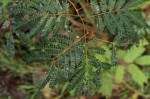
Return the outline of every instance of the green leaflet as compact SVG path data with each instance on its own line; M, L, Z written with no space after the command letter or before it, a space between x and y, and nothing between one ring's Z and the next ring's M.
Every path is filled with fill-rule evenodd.
M104 71L101 75L101 83L102 85L100 89L99 90L103 95L108 97L111 96L112 90L112 80L110 76L109 78L109 75L105 72Z
M55 3L56 1L55 6L56 4L55 8L56 8L58 13L61 13L63 8L62 7L62 6L59 1L56 0Z
M27 19L28 20L23 19L18 22L15 22L13 26L14 30L21 30L21 29L26 27L36 22L38 18L37 16L32 16Z
M134 59L136 59L144 53L145 49L144 47L140 47L138 48L134 46L133 46L129 49L131 50L128 50L124 58L124 60L128 63L132 63L132 62L136 60Z
M101 0L100 2L100 6L101 12L106 12L107 10L107 1L105 0Z
M117 45L125 35L121 32L114 38L114 40L112 41L117 42Z
M27 44L28 42L28 40L24 32L20 31L17 31L16 34L21 41L22 43Z
M100 12L99 5L94 1L96 0L91 0L91 5L93 8L95 12L95 14L98 14Z
M50 44L46 43L42 43L36 46L35 47L35 51L42 51L40 50L46 51L50 51L48 52L52 51L56 51L54 52L59 51L57 52L61 51L60 52L64 49L64 46L59 45L58 46L56 42L51 42ZM55 43L56 43L56 44L55 45ZM54 53L53 52L53 54L54 54Z
M123 32L125 32L123 25L120 23L122 21L118 22L118 20L119 18L113 14L110 14L111 19L112 19L114 24L117 24L115 25L117 30L116 32L118 33Z
M111 51L108 47L107 45L102 45L102 48L106 50L105 51L104 57L108 59L112 58L111 57Z
M105 14L104 16L104 20L105 24L107 27L108 31L112 34L116 33L115 32L115 28L111 25L113 25L112 22L111 20L110 22L110 15L109 14Z
M93 57L91 57L89 63L91 66L95 67L95 68L99 73L101 71L103 63L97 59Z
M140 44L138 48L134 45L135 46L133 46L128 50L127 51L119 50L117 53L117 57L120 58L124 58L126 62L132 63L133 62L139 57L140 57L145 50L146 49L142 46L145 46L149 44L147 40L145 39L143 39L139 41Z
M87 82L88 88L89 89L85 92L86 96L93 96L93 94L94 90L92 89L94 86L93 82L89 80L87 81L88 83Z
M15 52L14 49L15 51L14 44L14 40L12 32L11 31L8 35L7 40L7 52L9 57L13 57Z
M78 97L78 96L82 95L83 90L84 86L84 83L82 82L78 82L77 86L76 84L77 88L76 86L75 91L74 97Z
M106 62L106 58L99 54L95 54L96 59L99 59L101 61ZM109 58L110 58L110 57L109 56Z
M66 28L64 27L68 26L68 21L66 17L59 16L56 21L56 23L53 29L53 33L54 35L59 33L60 30Z
M97 16L99 17L96 17L97 26L99 31L102 32L104 30L104 26L105 26L103 21L101 17Z
M32 8L25 6L14 6L12 9L10 14L13 15L21 14L19 15L23 14L27 14L31 15L35 13L36 11Z
M57 82L59 79L60 78L58 74L59 74L58 70L56 70L52 77L51 77L49 85L50 88L54 88L54 87L57 83Z
M49 12L52 13L57 13L56 5L55 2L52 1L50 5L49 6Z
M147 79L148 80L146 76L144 74L136 65L133 64L129 65L128 70L128 71L131 75L133 79L139 86L143 87L144 83L147 83ZM138 78L138 79L137 80L137 78Z
M58 37L53 37L55 38L44 40L46 41L43 41L41 45L44 44L45 44L49 46L50 45L51 47L51 44L55 46L62 46L63 49L65 47L63 46L69 45L69 43L73 42L70 40ZM50 44L48 44L48 43L49 43ZM46 46L45 47L46 49Z
M116 66L117 65L116 52L116 47L113 43L112 46L112 52L111 61L112 65Z
M69 84L68 88L71 90L76 87L76 85L81 79L82 81L82 78L85 72L85 70L83 70L79 72L73 79Z
M42 51L35 54L32 54L26 55L26 61L27 63L40 62L49 61L53 58L50 58L55 55L55 56L59 53L55 52L56 53L52 52L52 53L46 51Z
M130 40L126 34L123 34L126 32L120 32L114 39L114 43L115 41L117 45L122 46L128 46L130 44Z
M68 2L64 2L60 3L60 2L56 0L57 1L50 1L42 0L38 1L34 0L33 1L29 0L27 1L21 1L19 2L24 2L24 4L22 7L21 3L17 3L19 4L13 6L10 12L10 16L12 16L16 19L13 25L14 30L20 31L25 28L30 28L30 33L28 37L31 39L38 35L38 33L42 32L41 34L42 37L46 37L47 36L49 32L53 32L54 34L58 33L60 29L63 29L68 27L68 21L66 17L62 16L55 19L56 16L52 16L48 17L49 16L48 14L65 14L69 12L69 4ZM39 22L36 21L39 19ZM51 18L53 17L54 19ZM55 27L54 25L55 23ZM32 26L33 25L35 26Z
M29 39L35 38L39 33L42 34L38 36L38 39L35 39L35 46L31 48L26 58L27 63L39 62L43 63L47 63L50 65L50 69L45 80L41 83L40 90L48 83L50 88L54 88L58 84L63 84L67 82L68 84L66 88L75 91L75 96L82 95L86 95L90 96L94 94L96 88L102 87L100 89L103 95L110 96L111 93L112 81L111 77L107 74L103 72L99 77L101 71L105 71L109 69L116 64L117 60L116 59L116 45L125 46L129 44L132 40L129 34L133 34L133 28L129 28L135 25L140 26L144 26L144 23L140 14L128 8L125 8L128 3L132 3L131 0L97 0L98 2L95 0L91 0L91 5L93 8L95 19L99 32L108 32L110 37L116 36L114 40L114 43L112 47L112 54L109 48L107 48L107 52L105 55L105 50L102 48L93 47L85 43L84 38L88 35L77 37L78 33L74 32L72 28L69 27L69 21L67 16L71 14L69 7L69 2L66 0L27 0L29 1L24 0L19 2L23 2L23 6L21 8L22 3L18 3L17 10L14 6L11 12L14 19L13 30L17 35L23 42L27 41L23 32L17 32L20 31L24 31L25 29L30 30ZM138 47L141 49L136 52L135 51L130 55L127 51L127 56L124 58L127 63L131 63L141 55L145 51L145 47ZM117 72L116 77L118 77L117 81L121 82L123 74L124 68L119 68ZM13 36L8 38L12 40L8 45L13 43ZM91 39L92 43L100 38L96 39ZM79 18L79 15L74 17ZM136 68L131 67L131 70ZM137 19L141 19L138 22ZM53 35L49 35L50 32ZM21 7L19 10L18 8ZM13 56L13 54L10 55Z
M102 67L105 71L110 69L114 64L110 64L105 62L102 62Z
M145 26L145 22L143 18L141 18L141 16L138 12L126 11L126 16L129 17L130 21L134 22L137 26L144 27ZM125 14L124 13L124 15L125 15Z
M129 0L129 2L125 4L125 7L123 8L127 9L132 8L143 3L143 1L146 1L144 0Z
M146 55L142 56L136 59L135 62L137 64L144 66L150 66L150 55Z
M117 1L115 7L117 10L121 8L122 8L126 1L127 0L115 0Z
M114 9L116 2L116 0L108 0L108 10L111 11Z
M99 76L99 75L94 74L94 81L93 79L95 86L96 84L96 87L100 88L101 86L101 80Z
M141 47L146 46L150 44L145 38L139 41L139 44L140 42L139 47Z
M41 18L41 19L34 28L30 31L29 38L31 39L39 33L39 32L43 27L47 19L48 15L45 15L45 16Z
M51 78L50 75L47 75L47 76L41 83L39 87L39 89L43 89L46 85L47 83L48 85L48 81L49 82Z
M55 18L53 17L51 17L47 22L44 28L43 28L41 36L43 37L47 37L50 32L51 32L53 27L55 23Z
M107 30L103 30L107 27L107 28L110 34L112 34L122 32L127 33L125 32L133 33L133 26L136 25L141 27L145 26L145 23L141 15L141 13L131 10L130 9L131 6L129 6L130 5L132 5L132 6L136 4L136 5L141 3L143 1L127 0L101 0L100 3L100 7L99 9L97 8L98 4L97 2L97 4L93 1L91 0L91 4L94 11L94 13L96 13L97 14L96 18L96 21L98 29L100 32L105 31ZM122 44L124 46L129 44ZM101 11L99 11L100 8ZM99 15L99 18L97 18L98 17ZM128 7L126 6L128 5Z
M106 51L102 48L94 47L90 47L89 50L90 54L92 52L99 54L104 55Z
M62 13L69 13L69 9L70 9L69 6L70 8L70 4L66 1L62 2Z
M69 53L71 54L70 57L71 62L70 65L71 65L70 68L71 66L70 72L72 72L73 73L75 69L75 65L78 65L76 63L76 59L81 57L76 57L76 54L75 56L76 53Z
M120 83L121 82L123 81L125 71L124 73L124 67L119 65L117 68L115 78L116 82Z
M120 13L119 13L118 12L118 17L121 18L119 19L123 21L124 25L126 31L131 33L133 31L133 27L130 26L132 25L126 16L125 18L125 15Z

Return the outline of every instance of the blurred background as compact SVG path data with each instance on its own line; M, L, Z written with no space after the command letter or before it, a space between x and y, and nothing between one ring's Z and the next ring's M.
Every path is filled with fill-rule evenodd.
M144 17L148 27L139 28L135 28L135 30L140 37L140 44L138 48L133 45L126 48L117 48L117 56L119 60L119 65L115 67L108 71L103 71L100 76L102 80L102 87L97 90L97 94L95 96L91 97L80 96L79 98L71 98L74 93L66 90L66 84L62 85L57 85L54 89L50 89L47 85L40 93L38 90L38 85L41 79L44 79L45 75L45 71L49 68L46 64L42 64L36 63L28 65L23 61L23 55L28 53L28 49L32 44L27 46L22 44L16 37L15 42L16 53L15 58L11 59L7 56L6 41L7 33L9 32L9 28L6 28L7 24L9 24L7 20L9 15L9 11L12 5L16 0L0 0L0 99L150 99L150 0L145 1L143 4L136 7L135 10L140 10ZM110 48L109 44L100 41L98 45L104 48L107 52L105 57L109 59L111 55ZM70 21L73 22L71 26L78 30L82 30L82 24L76 19L69 17ZM94 23L94 18L86 21L88 27L91 28L93 33L97 33L96 27ZM81 12L88 16L91 14L87 11L88 7L86 8L82 8ZM76 0L75 3L83 5L85 0ZM112 40L103 32L103 39L108 40ZM101 60L106 61L107 60L102 57L98 55L96 57Z

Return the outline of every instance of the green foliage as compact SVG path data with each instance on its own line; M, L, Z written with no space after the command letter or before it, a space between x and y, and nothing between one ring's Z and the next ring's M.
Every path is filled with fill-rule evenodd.
M61 2L57 0L20 0L20 2L16 3L12 8L10 13L10 17L15 18L11 25L12 32L17 34L18 38L24 43L28 43L25 41L32 41L32 38L39 38L35 45L33 49L32 48L26 57L27 63L39 62L46 63L50 65L50 69L47 73L47 76L45 80L43 80L39 88L42 89L45 85L49 83L49 88L54 88L57 84L69 82L68 83L67 89L71 91L75 89L75 97L83 94L90 96L96 93L92 90L100 87L102 82L101 92L105 95L110 96L111 92L112 81L107 74L106 78L104 74L101 80L98 76L100 72L109 69L117 64L116 53L116 46L126 46L130 44L137 36L133 33L134 25L141 27L145 26L143 19L138 11L129 10L136 5L141 3L141 1L129 0L114 0L114 2L104 0L100 0L98 4L95 0L91 0L91 5L94 11L95 15L94 15L97 22L98 29L102 32L107 31L110 36L116 36L112 44L111 57L111 62L101 60L97 59L96 55L100 55L105 56L105 49L89 45L88 44L86 38L85 38L88 34L85 33L81 38L76 38L73 30L69 26L69 21L67 17L65 17L69 15L69 2L66 0L62 0ZM8 41L7 46L8 44L8 50L9 56L14 56L14 50L13 37L12 33L9 33ZM25 38L25 33L23 33L23 29L29 29L28 39ZM69 33L64 34L60 33L61 29ZM141 48L139 52L140 54L144 52L144 48ZM131 38L131 34L132 33L134 38ZM92 38L92 42L94 41ZM136 58L139 56L138 54ZM127 60L129 59L125 58Z
M117 64L116 53L116 48L114 44L112 46L112 53L111 60L111 64L113 64L115 66Z
M136 59L143 54L145 50L144 46L148 45L149 44L147 40L144 39L140 41L140 48L139 46L138 50L136 46L133 46L129 49L124 57L124 60L128 63L132 63L132 62L136 60L134 59Z
M134 45L130 50L129 49L125 57L124 58L125 61L129 63L131 63L143 53L144 53L145 49L144 47L141 47L137 49ZM138 54L137 55L137 53L138 53Z
M13 57L15 53L14 50L15 49L14 46L14 41L13 34L11 33L9 33L7 40L7 49L8 55L9 57Z
M36 36L38 34L36 33L40 33L39 32L43 27L45 24L47 20L48 15L44 16L43 16L40 21L36 24L35 28L32 28L31 32L30 30L29 38L32 38Z
M38 20L38 17L37 16L33 16L29 18L25 20L26 19L19 20L19 23L18 21L14 22L13 26L14 30L19 30L23 28L24 28L30 24L32 24Z
M150 55L144 55L146 56L142 56L137 59L136 60L135 62L140 65L141 65L148 66L146 65L150 66L150 60L149 62L150 58Z
M93 9L95 14L95 18L97 25L98 29L101 31L99 32L106 31L111 35L113 34L118 35L116 38L118 42L117 43L121 46L126 46L128 45L130 41L129 38L131 38L130 34L132 33L132 39L135 38L136 38L136 33L133 31L134 29L133 25L136 25L140 27L144 27L146 25L140 13L137 11L129 10L133 7L143 2L142 1L142 0L137 1L135 0L112 0L114 1L109 0L105 1L106 0L102 0L98 3L95 2L95 0L91 0L91 5ZM127 39L123 42L120 42L122 39Z
M127 72L131 75L130 79L131 79L141 87L143 87L146 82L147 84L148 78L144 73L136 64L141 64L141 65L143 64L144 65L148 63L148 56L147 58L148 54L146 57L141 55L145 52L145 46L148 45L149 45L149 44L146 39L142 39L144 40L140 40L140 45L137 49L135 45L131 46L131 49L130 49L126 51L119 51L121 52L116 54L121 54L118 56L123 56L119 58L121 58L125 61L123 62L126 62L127 67L123 66L123 65L118 67L116 73L115 78L117 83L118 82L124 82L123 79L125 72Z
M0 70L3 71L9 71L9 76L14 76L12 77L18 76L20 76L23 77L21 76L29 72L33 71L33 67L27 67L25 63L26 62L20 61L22 60L15 58L17 59L9 59L11 58L6 55L8 55L7 51L5 47L1 47L3 48L0 48L0 60L1 58L0 63Z
M27 14L31 15L35 13L35 10L34 9L23 6L13 6L13 8L11 9L13 9L10 14L15 15L23 14Z
M19 88L22 93L26 95L24 98L26 99L30 98L31 99L36 99L34 98L38 99L42 99L42 95L36 87L35 85L20 85Z
M100 89L99 90L103 95L108 97L111 96L112 90L112 81L111 77L108 73L104 72L101 74L101 76L102 80L101 78L102 84L101 82L102 85Z
M2 2L5 7L9 2L13 1L11 0L6 0L4 1L0 0L0 2Z
M115 78L116 82L122 82L124 77L124 67L122 66L118 66L116 72Z
M144 83L146 83L148 79L147 78L144 74L142 71L141 73L141 71L136 65L132 64L128 67L128 70L131 75L133 79L139 86L143 87L144 85ZM138 79L137 80L137 78L138 78Z
M16 34L21 42L25 44L29 43L28 42L28 40L24 32L21 31L17 31Z

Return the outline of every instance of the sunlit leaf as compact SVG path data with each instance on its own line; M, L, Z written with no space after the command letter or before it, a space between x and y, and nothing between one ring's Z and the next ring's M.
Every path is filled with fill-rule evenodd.
M139 41L139 46L142 47L150 44L149 43L145 38Z
M102 87L101 85L100 92L105 96L111 96L112 92L112 79L108 74L108 72L103 72L101 75L101 79Z
M137 58L135 62L140 65L145 65L143 66L148 65L150 66L150 55L146 55L141 57L138 58L138 60Z
M124 67L122 66L118 66L116 72L115 78L116 82L120 83L121 82L123 81L124 73Z
M117 58L122 58L126 55L126 51L122 50L118 50L117 53Z
M144 83L146 83L148 79L147 78L144 74L136 65L132 64L130 66L129 64L128 70L131 75L133 79L139 86L143 87Z
M124 58L124 60L128 63L132 63L132 62L136 60L134 59L136 59L144 53L145 49L144 47L138 47L138 48L134 46L132 46L127 52Z

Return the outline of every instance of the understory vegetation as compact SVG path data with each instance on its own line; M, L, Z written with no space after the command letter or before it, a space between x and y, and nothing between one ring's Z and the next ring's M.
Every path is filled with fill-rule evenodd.
M81 99L101 99L105 98L124 99L150 99L150 60L150 17L149 7L150 1L146 0L0 0L0 99L73 99L78 97Z

